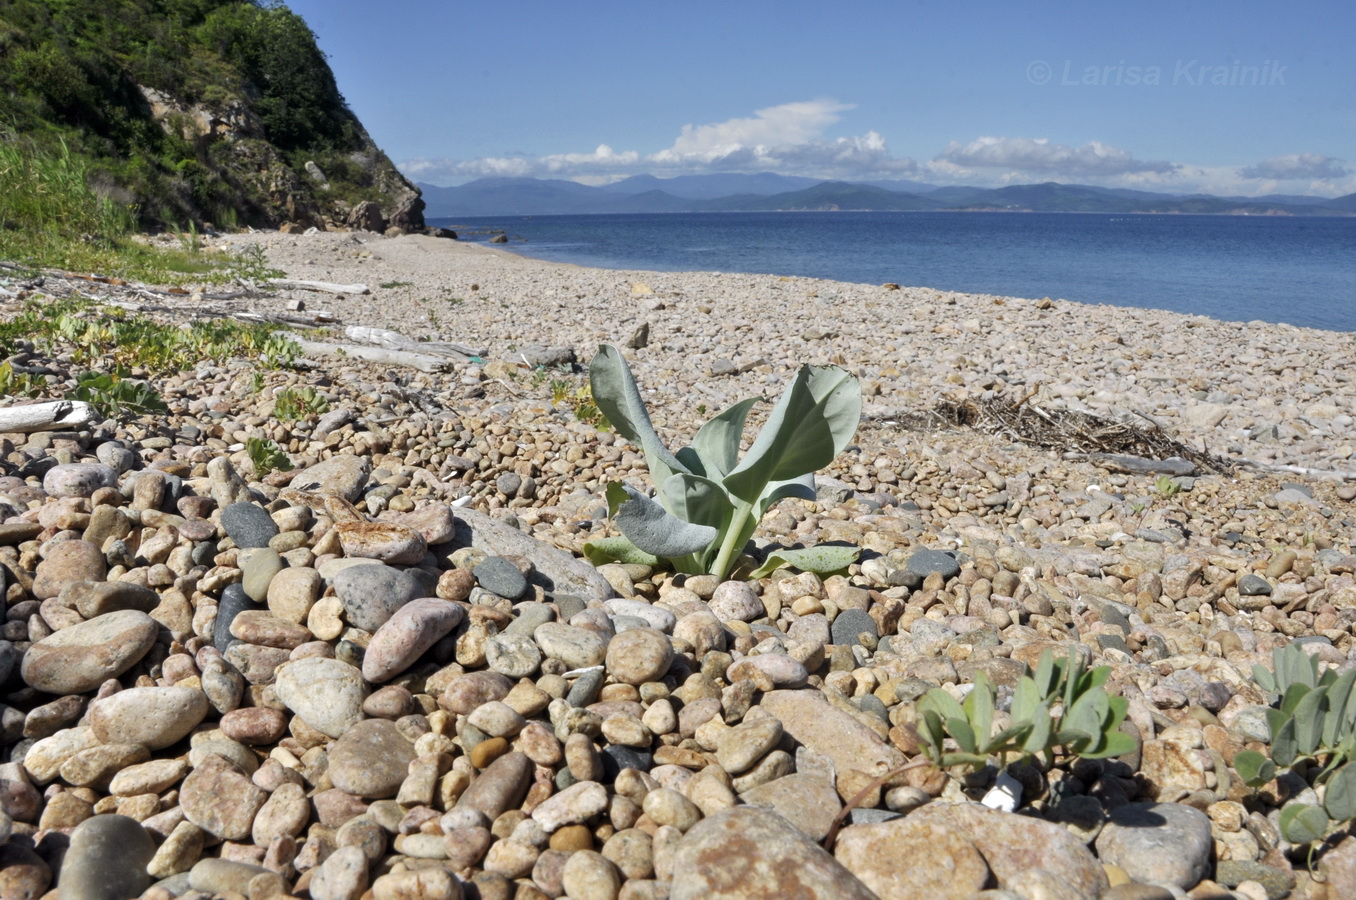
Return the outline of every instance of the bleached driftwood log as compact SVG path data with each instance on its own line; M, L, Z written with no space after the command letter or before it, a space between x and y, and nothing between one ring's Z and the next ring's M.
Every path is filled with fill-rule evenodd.
M451 370L453 361L445 357L355 344L338 344L310 341L288 332L274 332L297 343L304 354L339 356L371 362L414 368L424 372L435 373Z
M384 347L396 350L466 359L473 357L484 357L488 351L484 348L474 348L466 345L450 342L419 342L392 330L361 326L348 326L345 330L346 337L360 343Z
M364 295L371 292L365 284L341 284L315 281L276 278L270 279L268 283L276 287L287 289L301 289L340 294L353 294Z
M1328 479L1339 479L1345 481L1356 481L1356 471L1328 470L1284 464L1269 464L1247 459L1238 459L1237 462L1248 467L1260 470L1283 474L1295 474Z
M93 406L83 401L58 400L40 403L0 408L0 433L28 433L43 431L79 429L101 421Z

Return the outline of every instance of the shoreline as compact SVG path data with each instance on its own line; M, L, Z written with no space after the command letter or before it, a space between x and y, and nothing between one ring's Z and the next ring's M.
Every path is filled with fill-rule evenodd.
M848 213L834 220L806 216L774 217L758 212L735 219L702 213L664 219L646 214L475 217L437 220L477 235L499 233L515 239L502 247L518 254L583 265L627 270L756 272L875 284L888 282L985 295L1068 298L1077 302L1173 311L1241 322L1261 319L1312 328L1356 333L1356 319L1344 299L1355 296L1356 270L1344 258L1348 225L1316 221L1247 225L1178 217L1171 219L1100 213L1081 220L998 218L984 221L943 217L905 220L872 212ZM963 249L997 241L1007 249L994 258Z
M262 243L272 262L294 277L370 284L373 297L324 299L346 323L391 328L414 338L488 344L492 356L507 358L516 343L543 343L570 347L584 363L600 341L623 343L642 322L650 324L650 344L635 360L638 378L653 367L661 374L683 370L717 408L763 390L802 362L821 364L840 359L864 378L866 415L886 418L932 405L940 396L981 397L1040 388L1039 400L1051 407L1109 415L1147 415L1181 440L1223 456L1333 471L1356 471L1356 393L1348 389L1356 358L1350 334L1261 321L1233 322L1161 310L900 287L764 274L606 269L538 259L483 246L427 238L324 233L310 236L251 234L224 239L231 246ZM739 368L764 358L767 366L733 375L711 376L711 365L725 359ZM656 387L661 397L678 392Z

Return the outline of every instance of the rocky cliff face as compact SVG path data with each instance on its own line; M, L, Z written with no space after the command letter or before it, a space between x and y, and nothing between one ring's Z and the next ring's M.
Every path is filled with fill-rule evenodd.
M249 224L294 227L355 227L381 231L392 227L411 232L425 229L420 189L403 176L351 113L352 148L338 154L330 153L332 172L315 159L305 159L300 166L290 164L284 154L268 140L267 130L245 96L214 107L204 103L188 103L151 87L137 86L152 118L166 134L205 149L216 165L216 175L243 187Z

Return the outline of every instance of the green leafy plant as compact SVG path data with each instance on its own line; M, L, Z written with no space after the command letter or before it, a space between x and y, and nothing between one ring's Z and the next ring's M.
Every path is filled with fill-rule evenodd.
M1170 498L1181 492L1182 488L1181 484L1173 476L1167 475L1162 475L1155 482L1153 488L1156 493L1165 498Z
M168 409L160 395L153 387L144 381L123 378L115 373L91 372L80 373L76 380L76 386L67 394L67 398L90 403L105 418L127 419L142 415L167 413Z
M549 385L553 404L557 404L565 402L570 397L571 389L571 385L569 381L564 379L552 379Z
M1234 766L1244 783L1256 788L1270 781L1282 767L1298 773L1300 763L1315 785L1325 786L1321 807L1296 801L1285 804L1280 814L1280 833L1294 845L1310 845L1310 862L1319 842L1337 825L1356 820L1356 708L1356 669L1339 675L1333 668L1320 673L1319 661L1294 643L1273 650L1273 670L1255 665L1252 678L1265 691L1279 695L1277 705L1266 712L1271 734L1271 758L1255 750L1244 750L1235 755Z
M277 418L288 421L302 419L312 415L320 415L330 410L327 398L310 387L299 389L289 387L279 391L275 398L275 414Z
M271 278L282 277L284 273L280 270L270 266L263 248L257 244L249 244L239 250L227 266L227 271L232 279L252 283L264 282Z
M41 394L46 384L45 379L41 376L37 376L24 372L15 373L11 362L0 363L0 395L19 397L35 397Z
M994 731L997 689L982 672L977 675L973 687L962 703L940 688L930 690L918 703L918 729L925 755L939 768L960 764L980 769L996 757L1001 768L1011 762L1043 755L1050 764L1056 747L1068 754L1094 760L1133 751L1134 739L1119 730L1128 710L1128 700L1108 693L1103 687L1110 676L1110 667L1087 669L1075 650L1065 659L1058 659L1048 650L1042 656L1034 673L1028 668L1016 686L1006 727Z
M274 471L290 471L295 466L289 457L272 439L247 438L245 445L246 452L253 465L258 476L263 477Z
M383 289L394 289L412 286L414 282L395 280L380 283L379 287Z
M623 536L589 543L584 550L592 560L623 559L641 553L670 562L678 571L727 577L763 515L777 501L791 496L814 500L814 472L833 461L854 436L862 412L859 381L841 368L802 366L771 411L766 423L742 459L738 455L748 413L761 398L749 398L736 404L703 425L689 446L671 454L656 433L631 371L616 346L603 345L589 366L593 402L616 430L643 450L657 490L658 503L628 485L613 482L607 489L608 506ZM857 558L856 547L820 547L803 550L785 550L750 575L760 578L782 563L817 572L840 571Z

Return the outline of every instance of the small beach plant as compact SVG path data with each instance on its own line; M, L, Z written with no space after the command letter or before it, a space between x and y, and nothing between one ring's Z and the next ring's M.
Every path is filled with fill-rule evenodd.
M814 472L832 462L850 443L861 417L861 392L858 380L842 368L802 366L771 411L764 426L741 460L739 450L746 418L761 398L750 398L735 404L702 426L690 445L671 454L656 433L636 382L619 349L604 344L590 364L590 382L597 407L617 432L642 448L656 488L657 502L630 485L614 481L606 490L609 509L623 535L591 542L584 550L593 561L669 561L678 572L728 577L760 520L772 505L783 498L815 499ZM856 547L825 546L774 551L750 577L761 577L783 564L823 574L843 569L858 557Z
M1266 692L1278 695L1276 706L1267 710L1271 756L1247 748L1234 755L1234 767L1245 784L1258 789L1274 779L1282 767L1310 779L1322 791L1321 806L1294 800L1283 805L1278 822L1282 836L1296 846L1308 846L1310 859L1326 837L1356 817L1356 669L1340 673L1331 667L1320 675L1318 658L1307 654L1296 642L1273 650L1273 669L1255 666L1252 679Z
M1119 730L1128 710L1128 700L1108 693L1103 687L1112 672L1108 666L1087 669L1075 651L1066 658L1057 658L1047 649L1034 672L1027 670L1017 682L1006 726L994 731L997 689L982 672L977 674L973 687L962 703L940 688L929 690L918 703L918 730L925 754L940 768L955 765L983 767L996 757L1001 768L1013 761L1044 755L1046 764L1052 764L1055 747L1062 747L1067 754L1094 760L1133 751L1135 740Z
M289 456L272 439L253 437L249 437L245 443L246 453L254 466L257 476L261 478L274 471L290 471L295 467Z

